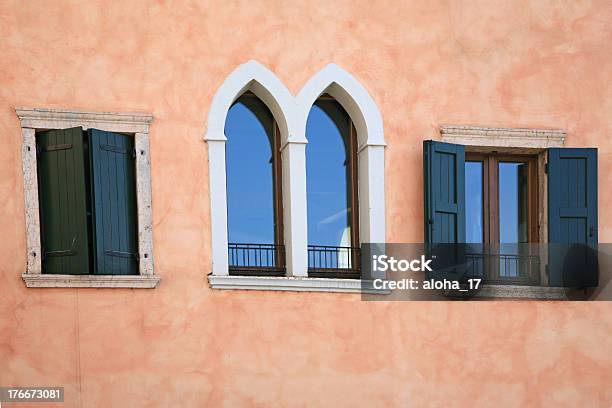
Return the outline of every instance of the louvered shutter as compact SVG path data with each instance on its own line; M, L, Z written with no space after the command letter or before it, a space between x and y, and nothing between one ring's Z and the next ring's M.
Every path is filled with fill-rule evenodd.
M94 269L96 274L112 274L123 275L138 274L137 213L135 177L135 166L133 137L98 130L88 129L92 181L91 185L94 219L94 235L95 239L94 260Z
M86 182L82 127L62 130L52 130L38 134L37 140L40 212L41 220L41 240L43 248L43 273L56 274L89 274L89 247L87 229Z
M597 250L598 236L597 175L597 148L550 148L548 152L548 224L550 249L549 254L549 277L551 286L586 287L597 286L598 282Z
M424 205L425 233L425 253L432 261L433 272L428 272L427 277L438 280L446 279L451 280L463 281L466 272L465 223L465 146L433 141L424 141L424 185L425 201Z
M424 141L424 177L425 199L425 241L430 244L447 243L465 243L465 199L464 195L465 185L465 146L433 141Z

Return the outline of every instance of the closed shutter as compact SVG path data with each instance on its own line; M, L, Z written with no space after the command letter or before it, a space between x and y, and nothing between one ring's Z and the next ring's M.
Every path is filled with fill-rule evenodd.
M43 249L43 273L58 274L90 274L89 268L85 166L83 151L83 130L79 127L70 129L46 131L37 135L38 167L41 226L41 237Z
M597 202L597 148L550 148L548 152L548 222L550 250L549 255L549 277L551 286L585 287L598 286L597 258L598 209Z
M90 149L92 182L91 186L94 218L94 233L95 239L94 262L96 274L112 274L123 275L138 274L137 214L135 176L135 166L133 138L115 133L91 129L88 132Z
M425 199L425 241L430 244L447 243L465 243L465 199L464 195L465 185L465 150L463 145L458 145L432 141L424 141L424 177Z

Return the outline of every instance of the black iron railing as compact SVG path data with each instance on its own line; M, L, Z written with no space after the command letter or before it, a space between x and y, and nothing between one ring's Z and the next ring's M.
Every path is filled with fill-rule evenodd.
M308 245L308 275L312 277L322 277L351 278L356 279L360 278L360 251L358 247L327 246L315 245Z
M524 254L482 253L466 253L467 267L466 273L468 278L481 278L485 282L491 284L509 284L536 285L540 284L540 259L538 255Z
M285 245L267 244L235 243L228 243L228 249L229 271L231 275L249 275L272 276L281 276L285 275Z

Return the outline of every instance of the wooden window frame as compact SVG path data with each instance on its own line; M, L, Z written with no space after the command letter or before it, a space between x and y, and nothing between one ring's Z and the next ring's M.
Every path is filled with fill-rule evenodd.
M488 244L499 244L499 194L498 175L499 163L506 162L515 162L528 164L528 243L539 243L538 213L538 201L539 197L538 186L538 159L537 155L527 155L465 152L465 162L483 162L483 243Z
M228 265L228 271L230 276L265 276L276 277L285 276L286 272L286 257L284 237L283 202L282 179L281 133L274 116L270 111L273 123L272 135L269 139L272 155L272 171L274 227L274 251L276 262L276 266L244 266ZM263 104L269 109L263 100L251 91L247 91L236 99L236 101L242 97L255 98ZM254 247L261 244L253 243Z
M359 190L358 167L358 145L357 132L354 124L349 114L345 111L347 116L349 133L348 139L345 143L348 163L347 168L348 200L351 210L349 219L351 235L350 256L351 268L311 268L309 265L308 272L308 276L316 278L332 278L361 279L360 262L359 214ZM335 98L328 94L323 94L316 100L333 101L340 104Z
M528 243L539 243L539 203L538 164L538 155L497 153L465 152L465 162L482 162L483 176L483 247L487 253L499 251L500 240L499 233L499 164L510 162L528 164L527 204L528 208ZM502 280L506 283L512 282L518 284L539 281L539 270L537 276L532 276L511 278L499 276L499 268L492 259L485 264L491 274L489 280ZM530 250L529 255L537 255L537 250Z

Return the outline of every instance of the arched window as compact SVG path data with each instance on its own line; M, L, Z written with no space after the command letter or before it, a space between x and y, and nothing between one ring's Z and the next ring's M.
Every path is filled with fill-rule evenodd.
M355 129L349 116L340 104L329 95L325 94L317 99L310 111L306 126L307 143L306 152L307 196L309 276L320 277L343 277L352 278L359 277L358 249L359 245L357 163L357 141Z
M225 124L226 146L227 207L228 231L228 249L229 271L231 275L260 275L283 276L285 268L282 221L280 144L279 133L273 115L265 104L251 92L247 92L237 99L228 111Z

